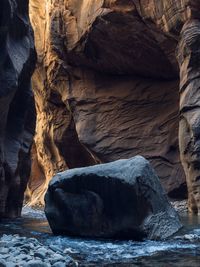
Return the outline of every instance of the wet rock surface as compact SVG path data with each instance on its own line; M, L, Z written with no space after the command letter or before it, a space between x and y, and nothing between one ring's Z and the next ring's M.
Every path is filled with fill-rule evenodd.
M180 215L183 214L187 214L188 212L188 202L187 200L177 201L174 200L170 201L170 202L173 207Z
M18 235L3 235L0 239L0 266L3 267L47 267L51 266L56 267L77 266L77 264L71 257L64 253L56 246L46 246L38 241L36 238L32 238L22 237Z
M166 194L161 185L159 179L148 162L142 157L138 156L127 160L121 160L110 163L70 170L56 175L51 181L45 197L45 212L51 228L54 234L63 234L75 236L130 239L137 240L142 240L143 238L154 239L165 239L177 232L182 227L177 214L168 201Z

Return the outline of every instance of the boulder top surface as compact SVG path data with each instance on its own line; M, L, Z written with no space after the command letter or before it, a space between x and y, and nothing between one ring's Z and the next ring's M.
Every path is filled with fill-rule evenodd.
M138 155L129 159L122 159L107 163L94 165L94 166L85 167L72 169L61 172L55 175L51 181L50 180L49 186L53 186L65 180L65 179L69 179L75 176L85 176L95 174L93 175L100 176L110 178L114 178L122 180L131 184L135 182L135 178L141 176L145 171L146 173L146 168L151 169L152 174L156 175L155 174L155 173L151 167L149 161L147 160L143 157Z

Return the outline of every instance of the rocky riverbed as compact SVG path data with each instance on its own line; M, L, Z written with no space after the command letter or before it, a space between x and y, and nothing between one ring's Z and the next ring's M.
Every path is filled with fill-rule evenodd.
M78 266L77 262L69 256L67 251L61 249L57 246L52 244L46 245L42 243L38 239L33 236L37 235L37 230L35 231L34 227L41 229L42 232L48 232L47 224L45 215L43 211L38 209L34 209L29 207L24 207L22 213L22 219L16 220L12 223L5 221L4 226L2 230L3 236L0 229L0 267L47 267L51 266L55 267ZM11 231L12 234L5 234L6 228ZM45 225L45 231L42 230L43 222ZM23 236L23 227L24 229L24 236ZM32 225L32 219L34 220ZM19 232L19 234L15 233Z
M0 239L0 267L47 267L51 266L56 267L74 266L78 266L78 263L71 258L65 251L61 251L58 247L54 245L46 246L40 243L36 238L32 238L22 237L18 235L4 235Z
M200 223L200 218L196 216L189 217L186 212L186 201L172 203L175 208L180 212L182 222L184 226L183 230L175 236L165 241L151 241L147 240L142 242L110 240L102 240L82 239L57 236L53 236L47 222L43 211L34 209L27 207L23 208L22 218L17 220L3 222L0 226L0 267L45 267L52 266L56 267L79 266L83 267L87 266L114 267L137 267L135 266L150 267L154 266L159 267L169 266L171 267L188 266L199 267L200 257L200 232L197 225Z

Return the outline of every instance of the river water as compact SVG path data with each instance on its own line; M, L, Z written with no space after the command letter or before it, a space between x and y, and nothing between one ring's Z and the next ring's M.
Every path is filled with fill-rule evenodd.
M53 236L43 213L29 209L25 209L22 218L9 222L5 220L0 226L0 235L7 234L18 234L22 236L38 238L43 245L53 246L60 250L66 252L80 263L80 266L106 266L133 267L135 266L150 267L158 266L156 267L200 267L200 217L196 216L181 215L181 219L184 226L182 230L175 236L165 241L145 241L141 242L109 240L91 240L77 238L73 238L57 236Z

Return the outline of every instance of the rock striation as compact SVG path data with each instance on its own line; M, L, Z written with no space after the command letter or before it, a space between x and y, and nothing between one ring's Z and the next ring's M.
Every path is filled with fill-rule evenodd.
M23 199L23 195L30 173L30 161L29 152L35 127L34 118L34 105L30 88L30 80L35 64L35 57L33 35L28 16L28 1L14 0L15 1L1 0L0 21L0 109L0 217L15 217L20 215Z
M140 154L149 159L155 168L165 188L171 196L184 197L186 193L185 176L180 160L178 144L179 98L179 69L175 54L180 30L176 27L180 17L183 22L179 23L179 29L184 22L186 16L181 13L187 7L181 3L175 6L169 1L156 2L152 1L120 1L58 0L48 1L30 0L30 15L35 34L35 40L38 57L37 67L33 76L33 85L36 104L37 116L35 143L33 154L34 161L29 186L30 199L32 203L42 200L50 179L56 172L71 168L91 165L134 156Z
M186 193L185 181L187 181L189 196L189 206L191 211L197 212L200 206L199 197L199 123L198 114L199 106L198 102L199 56L199 12L200 4L198 0L162 0L158 1L154 0L56 0L48 1L30 0L30 15L35 34L38 63L33 78L33 83L37 114L35 145L33 152L34 161L29 188L32 202L42 200L49 181L56 172L64 169L90 165L102 162L108 162L121 158L129 157L141 154L151 161L169 195L173 197L185 197ZM38 173L36 180L34 173Z
M90 167L80 168L70 170L57 174L51 181L45 197L45 212L51 228L54 234L65 234L75 236L110 238L124 238L136 240L142 240L143 238L154 239L165 239L177 232L182 227L177 214L168 201L166 194L161 185L159 179L148 162L142 157L138 156L127 160L120 160L105 164L101 164Z
M200 107L199 92L200 72L200 19L194 19L187 22L184 26L181 33L181 37L178 49L178 59L180 67L180 121L179 134L181 158L186 175L189 195L188 202L189 210L194 213L200 212L200 116Z

